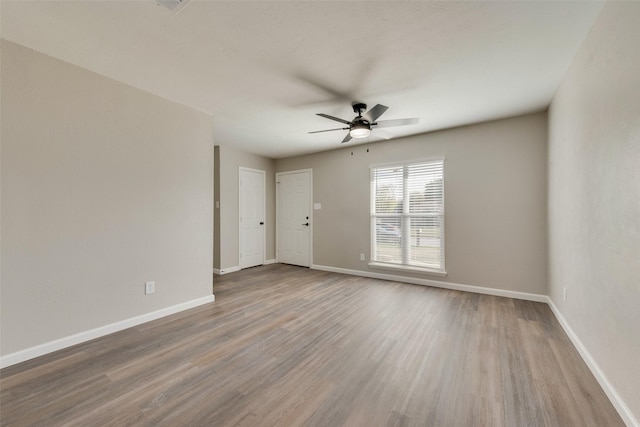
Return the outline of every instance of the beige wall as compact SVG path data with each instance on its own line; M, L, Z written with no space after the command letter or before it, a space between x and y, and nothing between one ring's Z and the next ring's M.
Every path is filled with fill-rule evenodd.
M1 203L1 351L3 355L212 294L212 264L213 126L209 116L6 41L2 41ZM144 281L156 281L156 294L144 296Z
M546 112L366 145L353 146L338 150L276 161L276 172L308 168L313 168L313 202L321 203L322 209L314 211L313 239L313 264L347 269L424 278L461 284L540 294L546 294L546 149L547 127ZM446 277L403 273L387 270L373 269L358 258L360 253L370 254L369 169L371 164L439 157L445 157Z
M215 146L216 164L217 168L215 172L216 190L216 201L220 201L220 208L216 209L215 246L214 252L216 253L214 268L223 271L239 267L239 168L242 167L265 171L266 188L265 201L265 211L266 215L265 224L265 241L266 246L265 261L275 260L275 161L255 154L249 153L224 145Z
M574 60L559 89L550 108L549 162L549 294L552 300L613 387L635 415L636 420L640 420L640 27L640 2L608 2ZM563 301L563 288L567 288L567 301Z

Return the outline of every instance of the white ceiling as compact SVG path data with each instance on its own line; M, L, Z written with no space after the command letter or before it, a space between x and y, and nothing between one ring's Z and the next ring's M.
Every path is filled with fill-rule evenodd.
M321 112L351 120L354 116L350 103L357 100L372 106L379 103L390 107L381 119L418 117L421 124L384 130L394 138L546 109L561 80L602 7L602 2L568 1L495 2L359 1L193 1L176 14L150 0L126 1L1 1L1 36L6 39L213 115L216 144L233 146L262 155L275 158L338 148L346 130L309 135L308 131L340 127L339 123L314 115Z

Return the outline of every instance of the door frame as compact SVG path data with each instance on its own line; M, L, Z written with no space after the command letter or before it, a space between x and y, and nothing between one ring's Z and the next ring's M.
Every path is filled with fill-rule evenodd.
M238 265L240 269L249 267L242 267L242 228L240 219L242 215L241 206L241 187L242 171L262 174L263 179L263 193L262 214L264 225L262 229L263 239L263 253L262 266L266 261L266 228L267 224L266 219L266 172L267 171L239 166L238 171Z
M279 206L280 202L279 183L279 177L285 175L303 173L309 173L309 219L310 223L309 230L309 267L313 267L313 240L314 218L313 208L314 204L313 199L313 168L308 168L306 169L293 170L291 171L277 172L275 181L276 183L276 219L275 223L276 251L276 262L280 262L279 257L280 240L279 227Z

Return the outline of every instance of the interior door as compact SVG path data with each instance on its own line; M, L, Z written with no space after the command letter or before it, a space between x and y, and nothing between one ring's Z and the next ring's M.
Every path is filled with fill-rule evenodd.
M265 172L246 168L239 168L239 260L240 268L246 268L264 264L265 254Z
M280 173L276 175L277 187L277 242L278 262L310 267L311 237L312 220L311 215L311 170Z

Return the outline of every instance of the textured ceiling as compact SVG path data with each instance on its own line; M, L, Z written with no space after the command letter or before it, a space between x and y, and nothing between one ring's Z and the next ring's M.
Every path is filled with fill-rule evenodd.
M381 119L419 117L419 125L385 129L386 136L399 137L546 109L568 67L602 7L603 2L565 1L472 2L327 1L192 1L176 15L152 0L126 1L0 1L1 35L6 39L213 115L216 144L231 146L275 158L338 148L346 130L309 135L308 131L340 127L338 123L314 115L321 112L352 120L351 101L362 101L371 106L380 103L390 107ZM350 144L375 141L374 136Z

